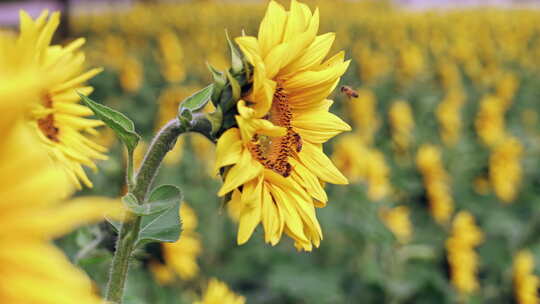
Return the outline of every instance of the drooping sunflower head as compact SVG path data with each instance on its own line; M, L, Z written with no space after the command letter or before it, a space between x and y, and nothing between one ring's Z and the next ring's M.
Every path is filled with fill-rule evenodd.
M286 11L282 6L272 1L260 26L258 37L244 36L235 39L244 55L253 67L253 86L251 92L242 100L238 102L236 120L237 126L226 131L218 141L216 167L222 170L224 177L224 184L219 192L219 196L232 193L231 204L237 204L240 210L238 243L245 243L261 221L265 231L265 241L274 245L279 242L283 232L292 237L298 249L311 250L313 245L318 246L323 235L315 213L315 207L325 207L327 197L322 185L326 182L345 185L348 181L335 167L322 150L322 144L332 137L351 128L345 122L328 111L333 101L327 99L348 67L350 61L345 61L343 52L325 60L335 37L333 33L317 35L319 24L319 10L312 11L305 5L293 0L290 11Z
M26 59L32 61L47 78L42 79L42 90L37 99L32 105L26 116L30 125L40 137L42 143L47 149L52 158L68 175L74 182L80 188L80 181L91 188L92 184L83 169L82 165L96 169L95 160L107 158L103 153L107 150L90 139L89 135L97 135L96 127L101 126L103 122L86 118L92 114L91 110L83 105L79 104L80 99L77 93L88 94L92 92L92 87L84 86L84 82L98 73L102 70L97 68L84 72L85 55L77 50L83 45L85 40L81 38L75 40L64 47L59 45L51 45L52 38L59 23L59 13L54 13L50 15L45 11L36 20L32 20L25 12L21 12L21 19L20 34L17 43L18 50L26 53Z

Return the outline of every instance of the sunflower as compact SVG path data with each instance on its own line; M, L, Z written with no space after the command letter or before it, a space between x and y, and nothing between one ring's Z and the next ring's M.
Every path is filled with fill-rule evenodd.
M43 90L39 94L38 102L33 103L26 116L31 127L39 135L41 143L47 148L49 154L58 166L62 167L79 189L82 183L91 188L92 184L81 165L94 169L98 169L93 161L107 159L103 153L106 149L91 140L88 135L98 135L95 128L102 125L101 121L85 118L93 114L91 110L85 106L79 104L80 99L77 92L87 95L92 92L92 88L82 84L102 70L98 68L83 72L84 54L77 51L86 41L82 38L77 39L64 47L57 45L51 45L52 37L59 23L59 13L54 13L50 15L45 11L36 20L32 20L30 16L22 11L20 15L21 23L18 43L19 51L32 59L46 77L41 78Z
M3 114L2 124L9 120L10 124L0 128L0 206L0 271L0 303L18 303L22 304L39 303L72 304L70 303L97 304L102 302L94 291L93 285L84 273L71 265L62 252L49 241L71 230L77 225L101 218L104 212L120 206L111 204L111 199L83 198L67 203L62 200L64 195L71 192L73 187L62 171L55 170L50 159L36 134L29 129L23 121L26 106L39 97L41 86L37 80L42 78L37 69L26 69L27 63L19 57L14 46L5 45L6 41L0 38L0 55L9 55L11 60L2 60L8 58L0 56L0 110Z
M238 102L237 126L228 130L219 138L216 153L216 169L224 169L224 183L218 193L221 197L232 192L230 203L241 206L238 236L238 244L246 243L257 226L261 221L265 232L265 242L276 245L284 232L294 239L296 248L310 251L314 245L318 247L322 238L322 232L315 213L315 207L324 207L327 202L327 196L322 186L324 182L347 185L347 180L335 167L323 151L322 144L332 137L351 128L344 121L329 112L332 101L326 99L334 89L349 65L342 52L323 62L335 38L333 32L317 36L319 24L319 10L313 12L305 5L293 0L289 13L280 5L272 1L260 26L258 38L247 36L237 38L236 42L254 68L253 89L245 99Z

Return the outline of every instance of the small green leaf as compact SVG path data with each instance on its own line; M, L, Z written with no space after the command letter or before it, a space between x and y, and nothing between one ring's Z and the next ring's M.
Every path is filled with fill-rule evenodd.
M185 109L190 110L192 113L201 109L210 101L212 94L213 88L213 84L211 84L199 91L188 97L180 103L179 109L179 113L184 113Z
M127 147L129 151L133 151L137 145L140 137L135 131L134 125L132 121L123 114L119 112L101 104L97 103L86 96L82 94L77 92L85 104L94 112L96 116L100 119L116 133Z
M175 242L179 239L181 230L181 225L179 212L180 202L182 198L181 192L177 187L170 185L163 185L153 190L147 204L162 206L169 206L169 207L158 212L142 216L137 246L151 242Z

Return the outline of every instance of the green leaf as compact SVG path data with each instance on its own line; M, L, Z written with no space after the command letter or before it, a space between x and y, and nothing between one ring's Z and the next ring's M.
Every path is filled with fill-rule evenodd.
M95 114L95 115L114 131L119 136L122 141L127 147L129 151L133 151L137 145L140 137L135 131L134 123L127 117L123 114L106 106L105 106L94 101L82 94L77 92L83 101Z
M211 84L206 87L188 97L180 103L179 109L179 113L184 113L186 109L192 112L197 111L201 109L210 101L212 94L213 88L213 84Z
M130 193L123 197L122 199L127 208L134 213L141 216L150 215L164 211L167 209L174 207L178 200L177 198L178 190L175 186L162 186L155 190L157 192L158 198L153 201L151 200L144 204L139 204L135 196Z
M158 212L142 216L141 221L137 246L151 242L175 242L179 239L181 230L181 224L179 212L180 202L182 198L181 192L177 187L170 185L163 185L153 190L147 204L153 204L159 206L169 206L169 207Z

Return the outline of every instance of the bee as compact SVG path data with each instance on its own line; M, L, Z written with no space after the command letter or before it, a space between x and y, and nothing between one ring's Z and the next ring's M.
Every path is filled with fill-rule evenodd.
M341 88L341 92L348 96L350 98L358 98L359 96L358 92L351 88L352 87L346 86L342 86Z

